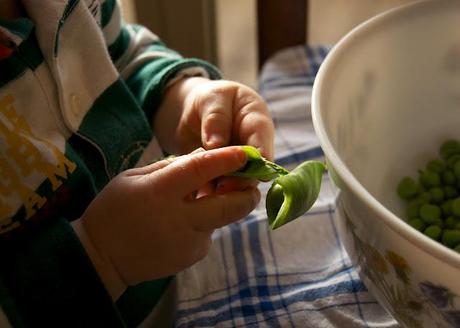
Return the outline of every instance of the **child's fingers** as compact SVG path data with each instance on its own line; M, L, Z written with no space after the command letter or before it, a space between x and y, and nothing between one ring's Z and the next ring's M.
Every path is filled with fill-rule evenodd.
M127 176L141 175L145 175L153 172L163 168L167 166L174 161L179 159L183 156L170 156L145 166L131 169L127 171ZM189 153L193 154L205 151L204 148L200 147Z
M260 193L258 189L254 188L243 191L228 193L224 195L215 195L198 199L190 203L191 211L190 219L195 229L199 231L210 231L219 228L243 218L249 214L253 210L260 200Z
M242 191L251 188L255 188L258 184L258 180L254 179L229 176L227 177L222 177L218 178L216 182L215 193L220 194L224 194L229 192L238 191Z
M273 160L274 151L273 149L274 127L272 119L266 111L262 108L256 109L256 104L253 104L254 109L249 111L244 111L247 113L241 118L239 129L239 137L242 144L247 144L256 147L266 159Z
M225 194L231 192L239 191L243 191L252 188L256 188L259 182L255 179L237 177L229 176L223 176L225 177L220 177L212 181L207 183L198 190L190 199L197 199L202 197L209 196L216 194Z
M203 105L203 109L201 112L201 127L202 143L206 149L214 149L220 147L226 146L230 144L231 134L233 122L233 117L232 107L233 97L228 97L218 94L217 94L212 97L208 97Z
M163 169L159 177L165 185L165 191L168 190L172 191L176 194L183 196L187 195L203 186L208 182L216 178L233 172L239 169L245 164L247 159L244 151L240 147L232 146L193 154L181 157Z
M209 196L214 194L215 192L215 182L213 181L207 183L194 193L193 194L194 197L191 200L197 199L203 197Z
M174 161L180 158L181 157L167 157L167 158L160 160L157 161L148 165L136 168L130 169L126 171L126 175L128 176L145 175L166 167Z

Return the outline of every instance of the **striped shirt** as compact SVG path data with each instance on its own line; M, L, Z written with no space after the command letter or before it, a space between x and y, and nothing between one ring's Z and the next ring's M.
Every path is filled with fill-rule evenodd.
M128 289L114 305L69 223L78 218L99 191L118 173L135 165L153 136L151 122L167 85L185 76L198 75L218 79L220 74L212 65L197 59L185 59L164 45L159 38L143 27L123 24L119 7L115 0L86 0L48 1L22 0L29 17L0 22L0 254L2 261L0 269L0 326L120 327L137 325L152 308L166 285L168 280L149 282Z

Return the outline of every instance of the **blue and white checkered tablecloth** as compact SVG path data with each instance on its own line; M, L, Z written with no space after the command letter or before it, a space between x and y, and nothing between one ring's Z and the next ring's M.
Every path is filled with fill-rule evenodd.
M395 321L384 310L367 290L358 276L342 246L336 227L334 213L334 195L327 175L325 175L319 199L311 210L302 217L275 231L271 231L267 223L264 201L245 219L215 232L213 245L209 254L206 258L177 276L177 307L175 327L398 327ZM264 67L261 75L259 91L268 103L276 126L275 148L277 162L291 169L306 159L322 159L322 152L313 129L310 112L310 99L314 77L329 48L322 46L299 46L284 50L273 57ZM261 184L263 200L270 184Z

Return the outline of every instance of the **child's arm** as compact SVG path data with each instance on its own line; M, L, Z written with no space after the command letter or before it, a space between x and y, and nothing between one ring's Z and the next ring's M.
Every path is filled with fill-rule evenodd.
M101 19L100 24L110 56L115 66L138 102L144 110L148 119L151 120L159 106L166 88L182 78L192 76L199 76L211 79L220 79L220 72L214 66L200 59L183 58L180 54L169 48L154 34L143 26L132 24L126 24L122 19L120 6L116 0L101 1Z
M248 144L259 148L264 156L269 159L273 159L273 136L274 127L265 103L255 91L241 84L229 81L212 81L220 78L220 74L216 68L203 60L182 58L179 54L165 46L158 37L143 27L139 26L124 24L121 18L120 10L115 0L107 0L102 5L102 16L101 25L111 58L130 89L150 120L154 121L154 129L162 147L170 153L187 153L200 146L209 149L235 144Z

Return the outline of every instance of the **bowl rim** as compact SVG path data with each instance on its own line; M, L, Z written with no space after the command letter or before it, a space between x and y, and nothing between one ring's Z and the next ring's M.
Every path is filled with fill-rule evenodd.
M460 254L433 240L412 227L385 207L373 196L364 188L347 167L333 147L331 142L327 135L323 119L321 115L321 100L325 93L324 82L334 66L339 62L342 54L360 38L379 26L402 14L430 6L436 5L444 2L438 1L423 0L396 7L375 16L365 21L358 25L349 32L334 46L326 57L319 69L313 85L311 108L312 119L314 128L326 157L333 165L334 169L352 192L360 199L380 215L380 219L392 230L408 241L420 249L432 255L436 258L452 266L460 269Z

